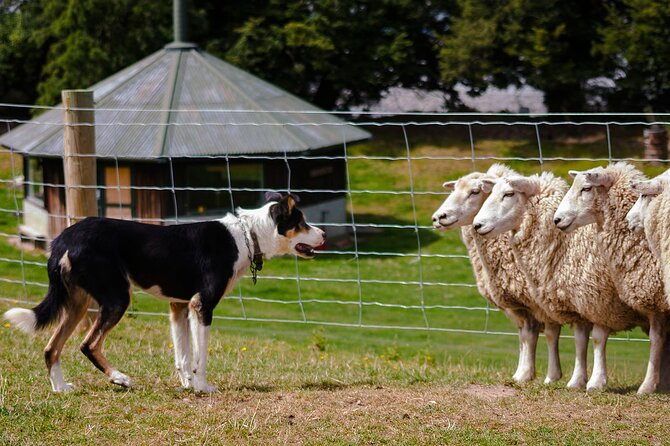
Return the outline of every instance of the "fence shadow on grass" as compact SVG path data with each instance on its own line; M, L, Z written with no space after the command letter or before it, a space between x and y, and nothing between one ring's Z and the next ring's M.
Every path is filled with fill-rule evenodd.
M418 247L417 238L413 221L404 220L391 216L382 216L374 214L356 214L355 218L357 224L361 224L370 223L382 225L408 226L404 228L369 228L367 227L357 228L358 246L360 250L371 251L394 252L406 253L409 252L416 252ZM424 247L432 244L440 239L439 233L432 229L418 228L421 246ZM426 225L426 222L418 221L419 226Z

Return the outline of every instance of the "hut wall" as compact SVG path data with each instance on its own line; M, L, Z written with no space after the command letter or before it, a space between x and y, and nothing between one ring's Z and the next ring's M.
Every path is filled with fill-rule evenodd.
M67 220L64 172L62 159L45 158L43 162L44 182L46 183L44 191L44 204L49 216L49 232L48 237L52 239L59 235L67 226ZM50 186L47 184L61 185L63 186Z
M283 158L265 161L265 188L286 192L289 178L288 168L291 172L291 190L312 190L341 191L346 190L346 164L344 159L300 159L288 160L289 167ZM313 205L334 200L345 197L346 193L338 192L297 192L301 200L301 206ZM332 149L317 152L314 156L324 156L343 157L343 149Z
M166 168L164 164L157 164L139 163L134 166L134 185L139 188L134 190L135 208L135 217L143 222L157 224L162 224L164 219L172 214L172 206L168 196L172 193L164 190L154 190L140 189L144 187L155 187L164 188L170 184Z

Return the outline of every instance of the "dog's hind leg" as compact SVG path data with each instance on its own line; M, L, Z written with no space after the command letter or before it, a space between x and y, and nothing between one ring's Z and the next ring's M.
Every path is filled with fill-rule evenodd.
M75 288L70 293L70 299L68 304L55 331L49 341L44 351L44 355L53 391L56 392L65 392L73 389L74 385L65 382L60 365L60 358L63 347L68 338L70 337L79 323L86 314L90 298L86 292L79 288Z
M98 315L91 328L80 347L81 350L96 367L107 375L112 383L125 387L132 387L132 382L129 377L115 369L102 353L102 345L106 336L113 327L119 322L129 305L130 301L130 291L127 287L124 291L118 290L115 293L111 291L106 291L105 295L99 296L94 295L100 306Z
M189 319L191 331L191 336L193 344L193 360L192 364L193 376L193 388L196 392L211 393L218 391L215 387L209 384L206 377L206 367L208 351L208 342L212 319L214 306L218 303L218 299L212 298L208 299L208 295L204 296L200 292L189 301ZM216 292L210 295L216 296Z
M189 335L189 325L188 318L189 310L188 303L170 302L170 315L171 333L173 341L176 368L183 388L188 388L192 387L193 376L191 373L191 353Z

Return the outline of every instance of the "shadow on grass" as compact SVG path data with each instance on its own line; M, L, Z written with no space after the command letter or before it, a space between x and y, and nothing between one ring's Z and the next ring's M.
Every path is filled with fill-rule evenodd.
M620 395L634 394L638 391L639 385L627 385L629 386L613 387L608 387L606 390L607 393L619 394ZM666 394L669 392L658 392L662 394Z
M414 228L414 221L405 220L399 219L393 216L385 216L374 214L356 214L356 223L370 223L384 225L409 226L406 228L362 228L357 231L359 250L364 251L389 251L405 253L417 251L417 234ZM437 232L431 229L418 229L420 240L422 246L427 246L439 240L440 236ZM418 226L425 225L428 223L419 221Z
M351 386L347 384L331 381L322 380L318 382L308 382L303 384L299 386L300 389L305 390L320 390L331 391L342 390Z
M276 386L264 384L245 384L234 387L234 390L239 391L249 391L261 393L269 393L278 390Z

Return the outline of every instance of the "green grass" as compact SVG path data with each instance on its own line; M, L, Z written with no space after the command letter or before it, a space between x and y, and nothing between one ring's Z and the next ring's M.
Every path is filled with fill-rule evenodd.
M263 276L296 276L295 259L277 259L267 262L255 287L247 278L219 305L215 315L230 318L286 319L294 324L215 319L209 373L222 393L202 398L180 390L173 372L167 317L159 316L127 316L110 336L106 351L110 359L137 381L137 388L129 392L112 388L76 349L79 338L67 344L63 359L66 378L73 380L79 389L70 395L50 395L40 352L48 336L31 339L0 325L0 444L77 444L95 441L113 444L281 443L330 444L391 443L416 444L555 444L656 444L670 432L663 421L668 400L666 396L635 397L634 390L644 376L649 344L635 341L612 341L608 347L610 391L595 395L564 391L563 383L547 387L535 383L519 389L508 381L516 365L517 341L514 336L322 325L318 322L424 328L426 318L431 328L514 333L513 325L498 312L435 309L423 311L373 306L358 307L358 301L411 305L448 305L479 307L487 305L473 287L398 285L358 283L299 281L300 298L346 301L352 305L312 303L271 303L236 299L237 294L287 302L298 299L296 280L271 280ZM436 259L432 258L323 255L312 261L297 260L300 277L377 280L474 283L468 259ZM472 160L353 160L349 161L352 189L408 191L410 167L416 191L439 191L441 183L471 171ZM457 232L437 233L426 229L389 229L359 233L359 250L416 253L418 235L423 253L466 254ZM414 225L413 205L407 195L353 194L352 207L357 222ZM466 129L407 127L412 156L470 157L470 146ZM543 157L608 157L605 135L579 134L579 139L551 133L542 140ZM476 156L531 157L539 153L534 133L508 136L475 133ZM350 154L404 157L407 151L401 128L381 128L373 141L349 148ZM0 262L0 279L46 283L44 266L4 262ZM552 161L548 162L510 161L511 166L527 174L549 169L563 175L571 168L586 168L604 163ZM44 287L0 282L0 297L35 301L44 296ZM613 132L613 156L628 156L640 154L641 137ZM431 215L445 197L439 195L415 195L418 225L429 225ZM138 293L132 303L133 311L167 313L166 303ZM6 243L0 243L1 258L44 263L44 255L23 253ZM8 188L0 189L0 208L13 210L22 197ZM570 338L560 341L565 375L571 371L574 350ZM0 232L16 233L17 220L14 214L0 211ZM0 178L10 178L12 173L8 154L0 154ZM538 354L538 373L541 377L546 365L546 350L541 342ZM484 170L494 161L476 160L475 169ZM657 174L663 167L643 165L647 174ZM644 337L638 330L620 336ZM10 307L9 302L0 302L0 312Z

